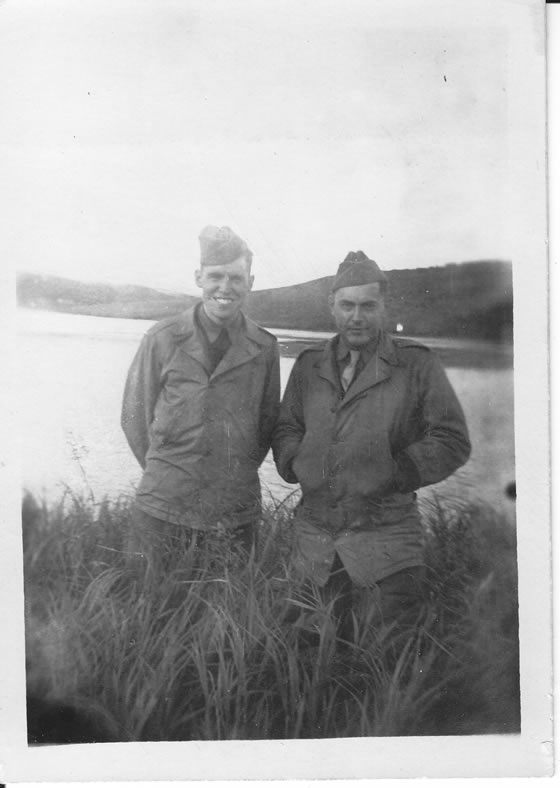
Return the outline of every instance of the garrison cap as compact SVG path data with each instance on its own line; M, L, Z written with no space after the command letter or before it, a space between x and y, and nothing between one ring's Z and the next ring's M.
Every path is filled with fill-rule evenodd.
M208 225L202 229L199 235L199 239L201 250L201 256L200 263L201 267L207 265L222 265L232 262L243 255L251 263L253 254L245 242L227 226L218 227L213 225Z
M355 252L349 252L345 259L339 266L331 287L331 291L333 292L341 288L378 282L386 286L388 282L386 275L381 270L375 261L369 259L362 250Z

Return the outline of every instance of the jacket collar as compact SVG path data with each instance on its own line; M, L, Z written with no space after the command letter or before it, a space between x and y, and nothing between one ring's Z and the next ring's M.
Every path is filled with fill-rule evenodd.
M380 337L378 345L375 352L355 382L348 389L341 401L341 405L348 403L371 387L391 376L391 367L399 365L394 343L390 335L383 332ZM340 383L336 363L337 336L328 341L320 358L315 365L318 369L319 376L327 380L339 391Z
M225 330L232 344L237 341L237 334L244 329L244 318L240 311L231 323L224 326L214 322L209 318L205 311L203 303L201 302L195 306L194 313L194 318L198 328L202 328L206 337L210 343L215 342L224 330Z
M242 314L243 324L235 334L235 340L210 377L215 378L231 369L246 363L259 354L267 343L266 338L255 323ZM198 363L207 371L207 361L204 349L204 345L199 335L200 330L196 324L194 316L196 305L181 314L173 330L174 339L180 350Z
M336 359L338 366L344 360L348 358L351 352L355 348L350 348L342 335L339 335L336 345ZM378 342L369 342L368 344L359 348L360 359L364 367L373 356L377 350Z

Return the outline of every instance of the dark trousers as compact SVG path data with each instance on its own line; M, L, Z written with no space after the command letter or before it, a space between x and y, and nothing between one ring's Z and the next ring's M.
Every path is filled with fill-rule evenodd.
M196 553L206 549L214 549L217 554L222 549L225 561L232 549L250 552L253 546L255 535L255 525L252 521L227 531L193 529L188 527L168 522L152 516L134 506L130 518L125 550L128 565L138 575L148 572L157 577L166 572L176 564L178 556L184 555L186 550Z
M401 570L381 580L373 586L364 588L355 586L343 565L340 557L336 554L327 583L318 592L325 603L331 603L338 637L342 640L354 641L354 618L369 630L379 632L385 629L394 634L405 631L416 623L424 602L425 570L424 566L415 566Z

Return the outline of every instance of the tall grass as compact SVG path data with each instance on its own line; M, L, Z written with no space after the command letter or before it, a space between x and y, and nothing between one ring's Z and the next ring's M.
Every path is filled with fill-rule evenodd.
M486 506L432 500L423 506L428 574L428 601L418 624L396 640L391 629L372 630L366 618L354 619L354 643L338 642L331 607L314 594L305 595L289 571L291 524L288 509L278 505L263 515L258 546L248 558L231 540L221 536L206 542L202 551L187 545L170 555L165 576L154 576L149 569L132 571L123 543L132 510L126 500L97 505L73 499L50 507L26 495L23 510L28 688L29 697L70 705L98 721L108 738L116 740L200 740L425 735L518 731L519 707L515 533L511 524ZM300 601L301 626L292 624L295 599Z

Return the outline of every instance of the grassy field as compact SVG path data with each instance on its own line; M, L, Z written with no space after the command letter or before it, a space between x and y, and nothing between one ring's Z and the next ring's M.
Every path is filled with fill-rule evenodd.
M263 516L258 548L249 559L223 537L208 542L201 552L188 547L169 555L166 576L135 575L125 552L123 539L131 514L129 500L98 505L69 498L52 507L26 496L23 503L29 738L31 743L61 743L74 741L203 740L472 734L515 732L520 728L519 699L516 558L515 533L510 523L486 506L434 499L422 504L430 594L419 624L395 645L391 630L372 632L365 621L355 621L355 643L337 642L329 607L313 596L300 603L304 621L300 628L286 622L300 590L290 571L291 527L288 507L272 506Z

